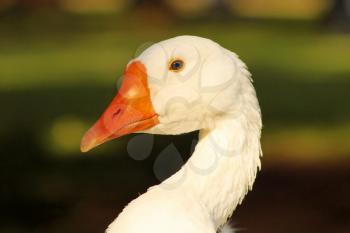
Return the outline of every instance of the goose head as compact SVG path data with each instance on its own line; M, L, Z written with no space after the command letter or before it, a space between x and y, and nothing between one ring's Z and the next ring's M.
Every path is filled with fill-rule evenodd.
M119 91L102 115L83 137L81 144L81 151L87 151L107 141L130 133L141 132L156 134L180 134L196 130L210 128L217 117L230 113L236 113L242 103L242 90L246 85L250 85L249 74L244 65L235 54L208 39L192 36L178 36L152 45L127 64Z

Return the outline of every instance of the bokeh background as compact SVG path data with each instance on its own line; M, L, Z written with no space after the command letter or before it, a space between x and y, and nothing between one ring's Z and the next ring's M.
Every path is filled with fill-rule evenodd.
M189 34L211 38L240 55L252 72L263 114L263 166L252 191L233 215L232 223L244 232L349 233L350 229L350 8L350 0L109 0L0 0L0 7L0 175L0 232L9 233L78 233L102 232L128 202L153 185L175 172L190 155L198 133L179 136L128 136L106 144L86 154L79 153L79 142L84 132L96 119L117 91L117 82L127 62L150 44L176 35Z

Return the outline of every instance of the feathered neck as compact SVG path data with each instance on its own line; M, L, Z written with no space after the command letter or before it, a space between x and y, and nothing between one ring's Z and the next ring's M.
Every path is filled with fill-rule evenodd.
M262 128L260 109L254 91L246 94L243 98L244 102L239 109L230 113L226 113L214 119L213 126L209 129L204 129L200 131L198 143L193 154L186 164L175 174L163 182L160 186L169 189L182 189L183 191L192 195L202 204L212 218L217 228L225 223L232 214L237 205L240 204L247 192L251 189L256 176L257 171L260 166L260 161L261 151L260 142L261 126Z

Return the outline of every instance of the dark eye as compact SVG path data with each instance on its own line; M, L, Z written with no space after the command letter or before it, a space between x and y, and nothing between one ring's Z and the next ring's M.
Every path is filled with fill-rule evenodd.
M169 70L175 71L179 71L183 68L184 64L185 63L181 60L177 59L173 61L172 61L169 67Z

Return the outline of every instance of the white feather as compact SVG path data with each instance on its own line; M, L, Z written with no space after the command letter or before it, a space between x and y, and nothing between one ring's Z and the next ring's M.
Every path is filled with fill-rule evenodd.
M225 224L219 229L219 233L233 233L237 232L235 230L230 224L227 223Z
M261 149L260 144L260 137L262 125L260 109L250 75L244 63L233 53L223 48L216 43L207 39L191 36L181 36L158 43L150 47L136 59L145 64L149 77L149 85L154 107L159 116L160 124L146 131L147 133L166 134L180 134L200 129L199 141L192 156L184 166L175 174L159 185L151 187L148 191L131 202L108 228L107 233L214 233L218 230L222 233L233 233L232 228L225 224L237 205L241 203L245 195L252 187L257 171L260 166ZM179 57L185 60L186 65L182 73L173 73L168 71L166 64L174 57Z

